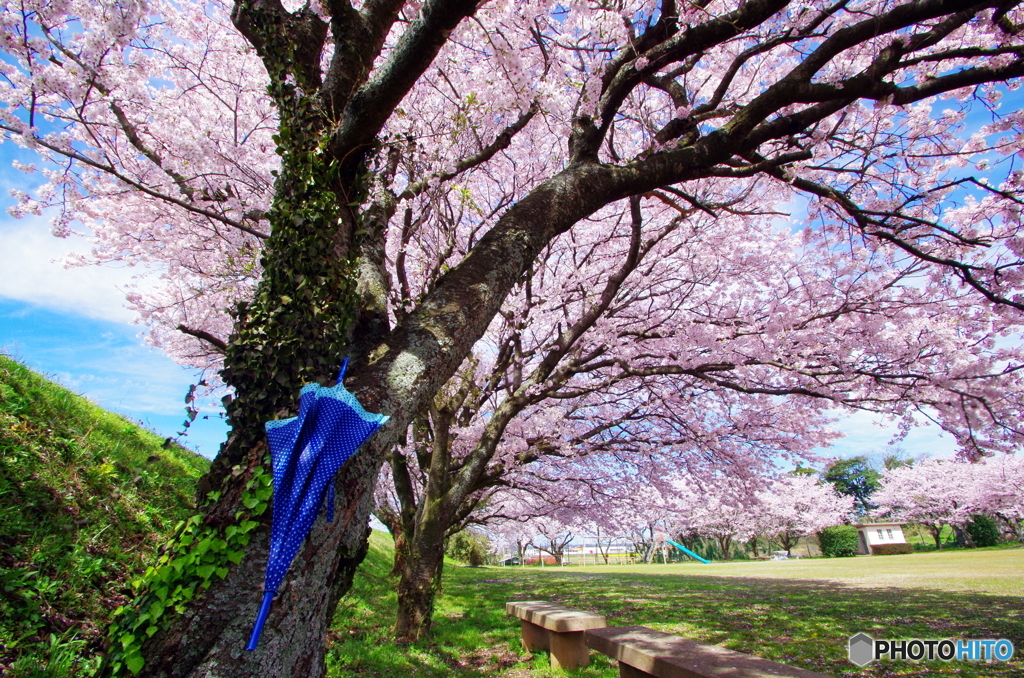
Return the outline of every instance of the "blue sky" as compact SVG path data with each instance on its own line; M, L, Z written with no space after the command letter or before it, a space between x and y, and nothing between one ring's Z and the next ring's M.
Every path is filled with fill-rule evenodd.
M86 251L90 244L82 237L59 239L51 235L48 216L13 219L5 210L14 203L8 192L14 188L29 191L38 183L37 175L27 175L11 167L11 161L34 162L32 154L9 143L0 144L0 253L3 263L0 278L0 350L100 405L140 423L164 437L176 437L186 417L184 398L190 386L200 378L198 372L180 367L162 353L147 346L140 336L143 327L132 324L133 314L126 309L123 289L136 275L157 273L124 267L90 267L66 269L57 261L70 251ZM215 455L227 432L217 403L206 403L199 418L179 442L210 458Z

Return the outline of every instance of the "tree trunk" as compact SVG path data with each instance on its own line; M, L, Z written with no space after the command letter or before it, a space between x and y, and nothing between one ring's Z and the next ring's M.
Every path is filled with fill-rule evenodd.
M730 535L726 535L724 536L720 536L716 538L722 551L722 558L725 560L731 560L731 555L730 551L732 536Z
M956 540L958 546L962 547L969 547L973 548L975 545L968 531L961 526L957 525L953 525L953 528Z
M392 535L394 538L394 563L390 574L395 577L401 577L405 570L407 561L406 554L408 550L408 543L404 531L398 531L397 533L393 531Z
M324 675L324 639L338 601L351 584L352 578L367 549L370 487L377 477L370 458L357 456L339 473L334 524L318 518L293 564L271 610L258 648L251 652L245 650L260 603L270 532L267 522L254 530L247 550L251 554L229 569L226 578L214 584L184 612L142 646L146 663L139 675L144 677L235 678L319 678Z
M782 549L789 553L795 545L797 538L795 534L787 530L779 533L778 535Z
M394 633L398 640L404 642L416 642L429 633L431 625L435 599L439 591L443 569L443 544L439 543L422 549L418 548L405 556L405 564L398 586L398 611Z

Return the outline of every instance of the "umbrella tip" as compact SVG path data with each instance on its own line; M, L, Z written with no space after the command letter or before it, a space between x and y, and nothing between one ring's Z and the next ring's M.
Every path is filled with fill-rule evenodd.
M342 362L337 379L337 385L341 385L341 383L345 375L349 359L348 357L345 357Z
M267 617L275 594L271 591L265 591L263 600L246 649L248 651L254 651L257 647L262 630Z

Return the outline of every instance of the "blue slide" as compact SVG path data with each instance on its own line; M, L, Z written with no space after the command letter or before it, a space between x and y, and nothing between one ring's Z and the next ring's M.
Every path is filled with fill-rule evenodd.
M711 564L710 561L705 559L683 546L671 540L664 540L668 543L695 559L705 564Z

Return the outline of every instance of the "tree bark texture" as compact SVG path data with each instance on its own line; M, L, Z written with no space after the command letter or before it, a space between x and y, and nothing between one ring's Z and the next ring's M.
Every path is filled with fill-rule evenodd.
M262 596L270 530L267 522L254 531L245 559L230 569L227 578L214 584L184 615L179 616L167 631L159 634L145 647L147 662L140 676L208 678L318 678L324 675L324 639L338 601L351 584L352 578L367 549L369 498L377 473L370 457L356 457L338 473L335 521L331 524L319 517L291 567L285 583L274 602L257 651L245 651Z
M398 611L396 619L395 632L396 639L406 642L415 642L430 632L435 599L439 592L440 579L443 572L443 561L444 547L443 542L432 544L425 543L427 539L411 543L415 552L406 556L398 585Z

